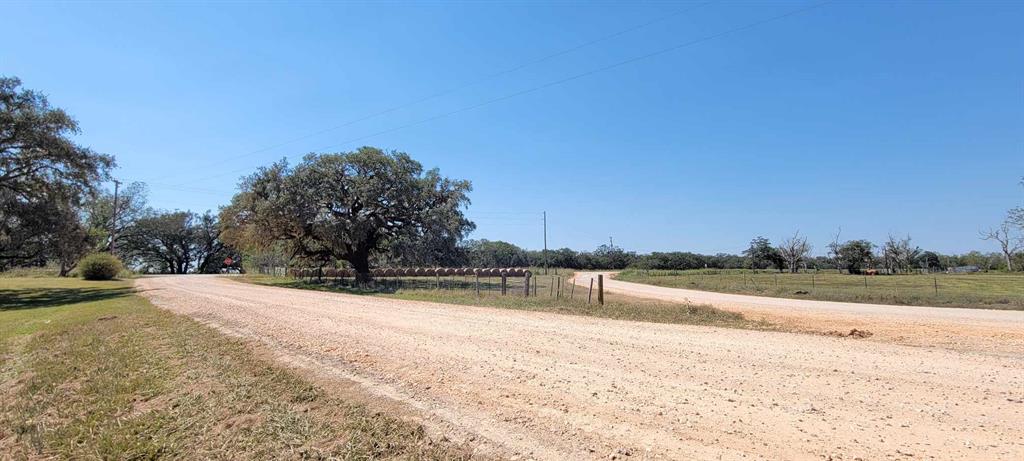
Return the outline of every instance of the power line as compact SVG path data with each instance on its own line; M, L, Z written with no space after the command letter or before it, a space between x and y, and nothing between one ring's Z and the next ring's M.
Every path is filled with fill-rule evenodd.
M781 14L716 33L712 34L624 60L535 86L457 109L388 129L383 130L319 148L313 151L320 151L345 145L355 142L419 125L531 93L590 76L602 72L614 69L681 49L697 45L718 38L747 30L812 10L826 5L836 0L827 0L809 6L795 9ZM194 181L201 181L249 170L252 168L241 168L197 179Z
M594 45L664 21L671 18L717 2L720 0L711 0L699 4L675 10L667 14L639 24L588 41L541 57L526 61L511 67L484 76L455 87L428 95L415 100L350 120L346 122L276 144L217 161L207 165L207 168L288 145L358 123L420 104L427 101L439 98L523 69ZM180 184L188 184L195 181L191 180Z

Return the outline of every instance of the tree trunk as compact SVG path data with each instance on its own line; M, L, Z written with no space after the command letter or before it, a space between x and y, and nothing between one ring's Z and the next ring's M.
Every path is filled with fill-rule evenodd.
M355 273L356 282L361 284L370 281L372 278L369 265L369 251L360 251L355 253L347 260L353 267Z

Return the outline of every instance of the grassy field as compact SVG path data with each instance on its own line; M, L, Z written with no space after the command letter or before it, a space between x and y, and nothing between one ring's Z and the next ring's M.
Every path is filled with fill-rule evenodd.
M834 273L805 273L795 274L738 270L659 271L627 270L616 276L620 280L669 287L779 297L867 303L1024 310L1024 274L921 274L862 276Z
M89 282L73 279L39 278L0 278L0 459L52 458L82 459L467 459L472 453L447 441L431 441L420 427L336 398L294 373L256 355L244 342L226 337L190 319L157 309L133 293L129 281Z
M596 289L588 303L588 289L584 287L572 287L567 280L572 271L559 270L559 276L555 276L553 269L548 276L541 275L534 277L530 297L524 297L523 278L509 278L507 295L501 295L499 278L481 279L481 292L477 295L475 281L472 277L407 277L400 280L378 279L374 289L356 289L329 280L315 281L283 277L257 276L237 277L237 281L273 286L328 291L411 300L545 312L647 322L719 326L737 328L773 329L771 324L746 320L741 314L724 311L709 306L689 305L640 299L606 293L604 306L598 304Z

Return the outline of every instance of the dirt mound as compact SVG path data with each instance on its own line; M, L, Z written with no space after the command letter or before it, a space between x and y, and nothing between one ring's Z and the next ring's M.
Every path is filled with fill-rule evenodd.
M825 335L831 336L856 338L858 339L873 336L873 333L867 330L860 330L855 328L845 332L834 330L826 332Z

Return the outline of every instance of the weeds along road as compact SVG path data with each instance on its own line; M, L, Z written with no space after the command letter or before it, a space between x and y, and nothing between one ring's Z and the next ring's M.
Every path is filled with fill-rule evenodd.
M438 304L251 285L212 276L169 276L138 279L138 289L158 306L194 317L227 332L252 339L278 357L341 389L359 382L359 389L391 409L403 408L437 434L451 435L501 455L529 459L669 459L867 459L921 457L944 459L1024 459L1024 362L1020 355L987 354L947 348L927 348L815 335L631 322L499 309Z
M886 305L765 297L664 287L614 280L614 272L583 272L576 274L574 282L582 286L588 286L592 278L596 280L598 274L603 274L605 291L637 297L683 303L701 304L741 313L751 319L769 321L792 330L816 333L847 333L853 329L870 331L872 335L868 340L920 346L935 347L1002 355L1020 359L1024 354L1024 311Z

